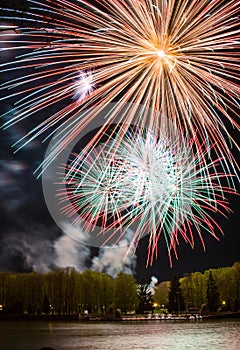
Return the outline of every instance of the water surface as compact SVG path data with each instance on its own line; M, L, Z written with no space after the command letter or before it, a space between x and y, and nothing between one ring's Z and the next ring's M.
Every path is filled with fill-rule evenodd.
M43 321L0 321L0 350L38 350L42 347L47 346L52 347L56 350L72 350L83 349L96 350L135 349L142 350L146 349L153 350L188 350L192 349L203 350L240 350L240 319L231 319L233 320L189 321L151 321L130 323L120 322L91 322L87 323L81 322L55 322L50 323Z

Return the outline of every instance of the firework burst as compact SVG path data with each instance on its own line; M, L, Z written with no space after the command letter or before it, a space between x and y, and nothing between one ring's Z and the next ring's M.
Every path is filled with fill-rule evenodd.
M177 255L178 237L182 236L193 248L195 233L199 236L204 247L203 231L208 232L218 239L215 229L222 230L213 218L213 213L224 214L228 209L228 204L223 192L233 193L233 189L222 186L221 181L228 176L216 171L217 161L206 164L203 153L194 152L194 144L193 140L188 143L180 142L181 137L176 137L174 142L165 135L138 130L129 131L120 143L115 139L85 155L81 153L75 156L62 175L61 187L58 193L63 212L69 217L75 216L75 223L81 223L87 232L93 231L96 226L101 226L100 233L104 235L108 233L106 241L116 235L116 240L121 239L128 228L133 229L134 233L129 249L136 248L140 239L145 235L149 235L149 244L147 265L152 263L155 256L157 256L159 236L164 236L168 248L170 261L172 251ZM64 206L66 199L69 204Z
M164 129L168 118L189 138L197 135L196 146L200 152L203 145L214 149L226 170L231 162L234 168L234 159L231 154L228 139L238 147L230 131L231 126L239 130L238 120L239 106L239 0L224 1L174 0L104 0L92 2L88 1L48 0L41 1L27 0L26 12L6 10L6 18L17 23L22 32L17 36L16 47L20 50L27 49L28 53L19 55L14 62L2 64L1 71L18 70L19 77L5 83L1 89L12 91L12 95L19 98L17 102L18 113L4 124L4 128L46 110L52 105L56 110L55 114L49 115L16 144L19 148L52 127L57 130L68 121L62 142L58 143L57 150L53 151L53 158L62 151L71 140L92 120L97 117L103 106L115 101L116 105L111 114L106 117L106 122L112 123L116 120L145 127L149 130L156 128ZM143 107L141 113L136 116L136 108L123 109L126 103ZM146 118L145 108L151 108L153 113ZM20 28L23 21L24 28Z

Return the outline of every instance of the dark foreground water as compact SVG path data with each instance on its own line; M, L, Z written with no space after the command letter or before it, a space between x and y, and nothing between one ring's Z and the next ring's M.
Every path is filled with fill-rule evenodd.
M136 323L106 322L102 323L96 322L85 323L79 322L56 322L50 323L42 321L25 322L23 321L0 321L0 350L38 350L42 347L47 346L54 348L54 350L99 349L111 350L115 349L126 350L124 349L176 350L240 350L240 319L233 320L191 321L150 321Z

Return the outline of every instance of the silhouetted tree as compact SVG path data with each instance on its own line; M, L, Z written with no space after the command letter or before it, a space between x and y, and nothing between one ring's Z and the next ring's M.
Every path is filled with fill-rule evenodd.
M210 271L209 276L207 282L206 299L207 297L207 306L209 311L213 311L213 312L217 311L217 310L220 305L220 296L216 282L212 274L212 271Z
M116 307L121 309L126 315L127 311L131 311L136 310L138 301L137 294L137 287L136 282L133 276L129 274L123 273L125 272L120 272L117 276L115 280L115 301Z
M17 300L13 303L12 308L12 313L17 314L22 314L24 310L23 309L23 305L22 301L18 300Z
M48 296L45 294L44 296L42 308L42 312L46 314L49 314L50 312L50 306Z
M114 297L114 283L112 278L105 273L101 273L101 282L99 290L100 307L100 311L103 312L103 313L112 311L113 307Z
M27 309L28 314L34 314L34 310L32 305L33 304L29 303Z
M206 302L206 276L199 272L195 272L190 274L184 274L186 275L182 278L180 280L185 302L187 306L187 308L190 307L195 307L199 309L200 309L202 304Z
M137 313L143 313L147 311L152 311L153 307L153 293L149 286L145 280L141 280L140 284L138 285L137 292L138 297L139 301L139 307L138 305Z
M170 282L168 281L164 281L157 285L154 290L154 294L153 296L154 302L155 302L162 306L162 307L166 307L168 302L168 295Z
M170 284L168 296L168 308L169 312L180 313L180 312L185 310L185 302L180 282L176 274L174 274L173 278Z
M234 288L232 292L233 294L233 298L234 302L233 306L233 310L236 311L240 310L240 262L235 262L233 266L232 267L233 274L234 278Z

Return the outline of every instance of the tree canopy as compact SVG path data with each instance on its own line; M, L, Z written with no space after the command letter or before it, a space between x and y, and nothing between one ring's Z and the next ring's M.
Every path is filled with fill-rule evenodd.
M35 273L20 273L0 272L0 312L20 314L24 312L31 314L47 313L64 314L84 313L84 309L93 314L111 313L120 308L123 314L135 311L142 313L150 310L154 301L161 307L173 313L183 312L192 307L201 309L204 304L211 312L218 310L240 311L240 262L235 262L232 267L225 267L187 274L180 279L174 274L172 281L164 281L156 286L153 294L146 281L137 282L132 275L120 272L115 279L104 273L88 270L81 273L72 268L64 268L51 271L45 274Z

